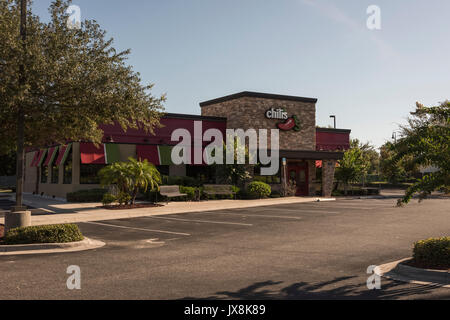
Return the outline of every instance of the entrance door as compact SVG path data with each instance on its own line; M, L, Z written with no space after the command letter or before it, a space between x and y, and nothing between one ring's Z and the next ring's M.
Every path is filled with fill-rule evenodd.
M297 192L296 196L307 196L309 195L308 184L308 165L306 164L290 164L288 167L288 181L292 183L295 183L297 187Z

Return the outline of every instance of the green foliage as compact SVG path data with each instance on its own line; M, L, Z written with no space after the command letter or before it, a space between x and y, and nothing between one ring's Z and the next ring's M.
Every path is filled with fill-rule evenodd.
M363 143L358 139L351 139L350 143L351 149L357 149L361 150L362 156L364 161L366 165L364 170L363 175L368 174L374 174L378 172L380 161L380 156L373 145L372 146L369 142Z
M247 189L249 194L254 197L257 198L266 198L270 196L271 194L271 187L267 184L263 182L255 181L249 184Z
M343 159L338 162L339 166L336 170L336 178L344 184L344 188L346 195L347 193L348 185L353 182L357 182L367 171L368 165L369 165L366 159L364 158L363 153L360 148L353 148L346 151L344 155Z
M117 196L116 197L116 201L121 205L126 205L130 203L132 198L130 194L125 192L119 192Z
M253 165L247 165L255 159L251 159L251 155L249 151L248 146L238 140L240 139L234 139L234 145L230 148L233 155L234 160L232 164L230 164L224 159L227 159L227 143L224 142L222 150L223 154L223 163L227 164L217 164L213 166L215 166L216 174L219 179L221 183L242 186L251 179L253 169ZM232 141L232 137L231 135L227 137L227 141ZM244 164L239 164L239 160L244 160ZM239 155L243 154L243 159L239 159Z
M73 224L63 224L61 225L54 225L36 226L12 229L7 232L4 239L4 243L8 245L20 244L47 243L64 243L81 241L84 239L77 225Z
M97 202L101 202L105 194L109 191L105 189L90 189L88 190L82 190L71 193L68 193L66 197L68 202L76 203L77 202L82 203Z
M99 175L102 186L115 186L119 192L120 198L123 202L118 202L126 204L130 203L134 205L139 190L147 191L147 189L153 190L158 188L161 183L161 178L160 174L154 165L150 163L146 160L140 161L130 157L128 162L120 162L114 163L100 170ZM130 195L129 200L125 195Z
M118 198L114 195L109 193L105 193L102 200L102 204L105 206L110 205L116 201L117 199Z
M415 243L413 251L413 256L414 260L417 264L424 265L430 268L436 267L437 268L450 268L450 237L445 237L441 238L423 240Z
M10 152L7 154L2 155L1 150L0 151L0 176L14 176L16 173L16 156L15 152Z
M198 192L198 188L192 187L180 186L180 193L187 194L187 196L183 198L185 198L185 200L191 201L196 200L196 199Z
M36 15L31 12L32 6L28 5L27 28L27 37L24 44L19 34L19 23L20 11L16 0L0 0L1 27L0 32L0 120L2 124L0 128L1 151L14 150L16 138L16 117L19 104L25 111L25 143L30 146L43 146L49 143L64 143L68 140L78 141L82 140L100 143L104 134L98 124L110 124L116 122L124 128L143 128L149 132L159 125L160 113L165 96L153 97L150 93L153 85L141 85L141 76L125 63L131 51L117 52L113 45L113 40L106 37L106 32L93 20L84 20L80 29L70 29L66 24L68 16L66 11L71 2L66 0L54 0L49 8L50 16L49 22L43 21ZM24 84L18 83L18 65L24 65L26 79Z
M395 160L396 153L391 142L386 142L380 149L380 168L382 177L392 184L398 184L406 180L410 177L414 175L418 170L411 164L412 158L409 156L399 161Z
M408 203L415 194L419 194L419 199L423 200L434 191L445 189L450 189L450 102L447 101L436 107L426 107L418 103L416 110L408 121L408 126L402 127L402 138L397 143L389 146L394 153L392 160L393 164L409 159L411 166L425 167L432 166L438 168L437 172L427 174L416 182L407 190L403 199L399 200L399 206Z

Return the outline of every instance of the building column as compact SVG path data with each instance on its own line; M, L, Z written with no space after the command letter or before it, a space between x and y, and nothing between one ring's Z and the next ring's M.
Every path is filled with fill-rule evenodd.
M333 189L334 176L335 172L336 164L336 160L323 160L322 165L322 196L325 197L331 197L331 196Z

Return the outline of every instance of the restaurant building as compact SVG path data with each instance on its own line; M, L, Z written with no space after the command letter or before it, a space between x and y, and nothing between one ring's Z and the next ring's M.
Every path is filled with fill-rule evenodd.
M316 107L317 99L301 97L251 92L243 92L200 103L201 115L165 114L161 119L162 127L156 129L153 135L142 130L130 129L124 132L119 125L104 125L100 126L104 133L102 144L97 146L89 142L72 142L62 146L46 146L39 149L29 149L26 155L25 192L39 194L52 197L65 198L67 193L87 189L99 188L98 171L106 165L119 161L125 161L130 157L145 159L156 165L161 174L171 176L187 176L202 179L206 183L217 183L214 168L205 164L201 165L174 165L171 158L171 150L179 141L171 141L173 131L182 128L188 130L193 136L195 123L201 122L203 133L210 129L218 129L226 136L226 129L280 129L279 147L280 164L284 164L275 176L264 177L259 175L256 168L253 179L268 182L275 191L286 181L296 181L298 196L313 196L319 193L326 197L331 196L336 165L350 145L350 129L328 129L316 127Z

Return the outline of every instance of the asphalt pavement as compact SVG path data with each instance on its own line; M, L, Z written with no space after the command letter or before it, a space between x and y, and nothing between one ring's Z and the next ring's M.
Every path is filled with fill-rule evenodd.
M431 237L448 236L450 231L450 199L431 199L420 204L416 201L403 208L395 207L396 199L343 199L335 202L303 203L251 208L81 223L79 225L83 233L88 237L106 242L106 247L91 251L62 254L0 257L0 299L450 299L450 289L403 283L382 279L380 290L369 290L366 285L368 267L410 257L413 243L418 240ZM68 266L80 266L81 274L81 290L67 290Z

